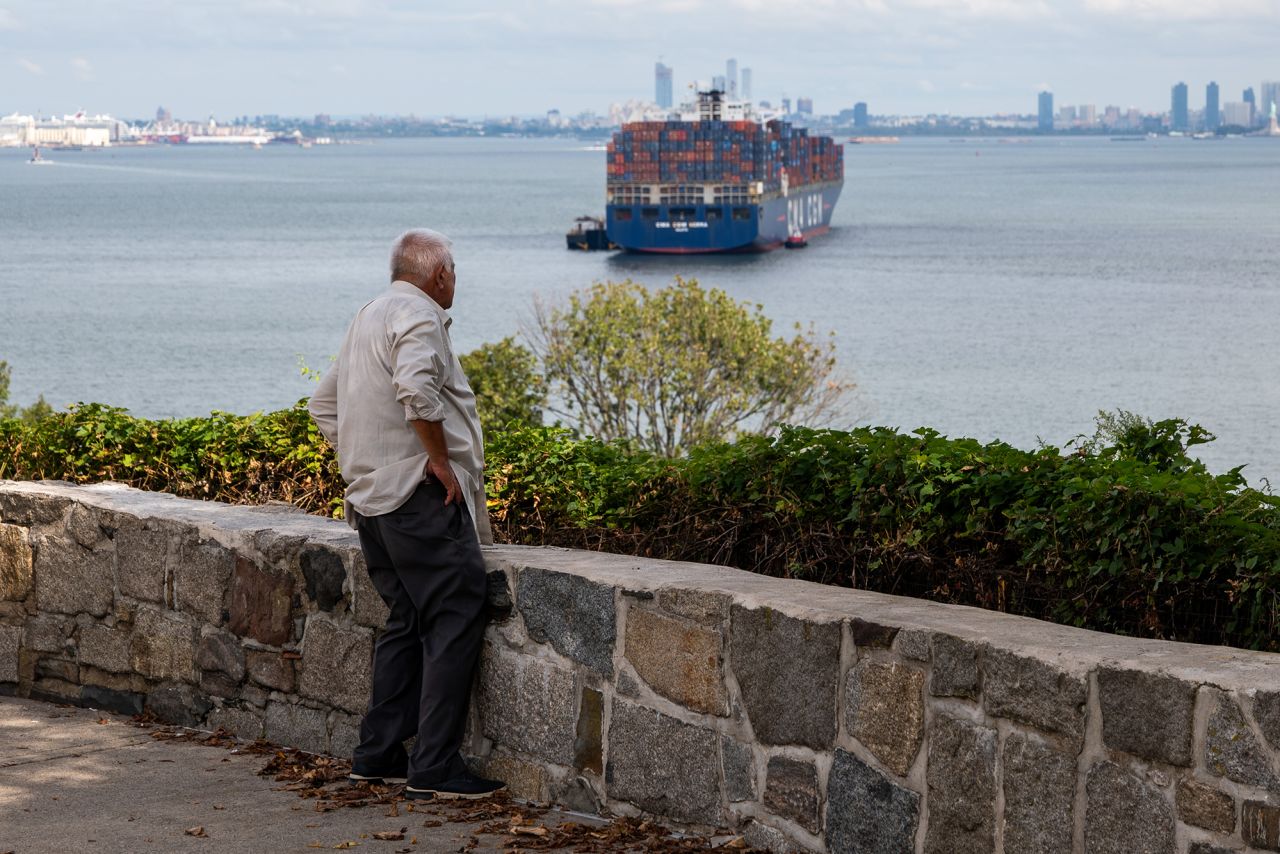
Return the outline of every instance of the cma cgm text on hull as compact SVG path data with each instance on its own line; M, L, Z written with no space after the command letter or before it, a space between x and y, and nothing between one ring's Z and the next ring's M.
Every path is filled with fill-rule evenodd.
M843 185L843 148L828 137L810 137L807 131L780 120L766 120L755 115L748 103L726 101L719 91L699 93L697 103L682 108L678 119L629 123L616 133L608 147L607 228L609 241L630 251L681 254L775 249L788 240L803 241L826 232Z

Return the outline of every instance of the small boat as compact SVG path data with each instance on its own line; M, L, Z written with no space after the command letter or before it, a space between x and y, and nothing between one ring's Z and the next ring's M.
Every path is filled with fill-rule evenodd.
M52 163L54 161L46 160L41 157L39 146L34 146L32 156L28 161L29 164L34 165L47 165Z
M575 219L573 227L566 233L567 248L571 250L591 251L618 249L617 245L608 239L606 226L603 219L590 216L581 216Z
M807 247L808 243L806 239L801 232L797 230L790 235L784 242L784 248L789 249L799 249Z

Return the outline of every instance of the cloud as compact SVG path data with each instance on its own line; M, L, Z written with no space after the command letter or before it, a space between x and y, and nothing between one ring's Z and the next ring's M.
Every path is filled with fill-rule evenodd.
M22 29L21 23L11 11L5 8L0 8L0 32L5 31L16 31Z
M86 59L82 57L76 57L70 60L71 67L76 78L84 82L89 82L95 77L91 63Z
M1084 0L1084 8L1088 11L1105 15L1152 20L1181 21L1236 19L1273 19L1280 14L1280 0Z
M907 0L903 5L961 18L990 19L1016 21L1025 21L1049 17L1055 14L1054 9L1044 0Z
M25 58L17 58L16 63L30 74L38 76L44 75L44 70L42 66Z

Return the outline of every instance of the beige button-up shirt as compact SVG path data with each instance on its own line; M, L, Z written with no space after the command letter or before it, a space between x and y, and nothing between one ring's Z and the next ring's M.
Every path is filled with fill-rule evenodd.
M346 484L345 505L348 520L354 525L351 509L366 516L382 515L401 507L423 481L428 456L409 421L416 420L442 422L450 460L482 543L492 543L485 498L483 474L483 439L474 395L450 342L449 330L452 320L436 302L409 282L395 281L390 289L360 309L349 327L334 366L324 375L309 404L309 413L335 449Z

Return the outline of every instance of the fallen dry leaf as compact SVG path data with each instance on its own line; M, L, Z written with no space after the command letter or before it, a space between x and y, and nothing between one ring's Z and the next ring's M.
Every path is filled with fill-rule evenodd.
M399 831L390 831L374 832L371 837L376 840L387 841L400 841L404 839L407 828L403 828Z
M105 725L109 723L109 719L105 718L101 718L96 722L100 725Z
M208 838L203 826L194 826L196 827L189 828L184 831L185 835L202 838Z
M530 835L540 837L545 837L550 832L546 827L539 825L526 826L520 825L512 825L509 832L519 835Z

